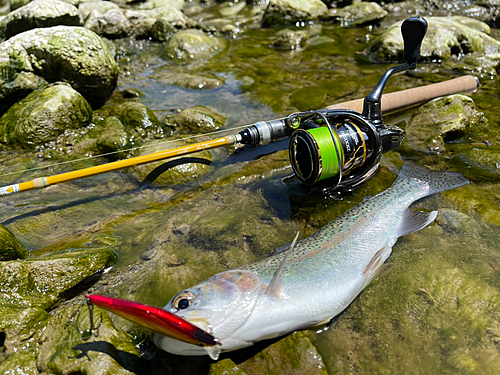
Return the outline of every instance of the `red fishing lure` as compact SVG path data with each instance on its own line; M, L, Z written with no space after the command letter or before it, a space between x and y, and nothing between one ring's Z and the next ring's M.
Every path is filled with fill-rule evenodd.
M118 315L156 333L167 336L189 343L201 346L212 346L220 344L214 336L173 313L167 311L163 309L131 301L98 295L89 295L85 295L92 304Z

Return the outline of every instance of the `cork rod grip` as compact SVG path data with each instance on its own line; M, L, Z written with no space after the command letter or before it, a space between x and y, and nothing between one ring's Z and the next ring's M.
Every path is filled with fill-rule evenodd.
M439 97L467 91L474 91L478 88L479 84L477 77L469 75L438 83L400 91L382 95L382 111L384 114L394 112L404 108L408 108L433 99ZM359 99L336 104L326 107L329 109L347 109L356 111L362 114L364 99Z

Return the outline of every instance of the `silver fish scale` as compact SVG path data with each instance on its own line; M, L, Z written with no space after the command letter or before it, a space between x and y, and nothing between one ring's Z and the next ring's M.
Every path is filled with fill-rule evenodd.
M405 210L415 201L426 195L429 190L429 184L420 179L412 177L397 180L389 189L361 203L343 214L312 235L298 242L296 246L288 256L283 271L283 281L286 286L286 281L306 281L312 277L318 281L318 277L330 280L334 279L339 282L347 277L352 276L352 271L361 272L378 250L388 246L391 247L397 241L397 231L399 227ZM278 254L241 268L255 272L259 275L264 283L269 283L286 254L288 249Z

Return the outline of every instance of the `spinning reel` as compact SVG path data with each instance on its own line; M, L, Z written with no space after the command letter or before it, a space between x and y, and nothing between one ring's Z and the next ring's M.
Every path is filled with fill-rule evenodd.
M352 188L370 178L377 171L381 155L401 145L405 136L405 131L395 126L385 126L382 119L381 102L382 93L389 78L395 73L415 68L420 55L421 44L427 30L427 21L420 17L411 17L402 23L401 30L404 42L404 56L405 64L396 66L386 71L374 89L364 100L363 110L362 114L351 110L334 110L326 109L296 113L290 115L284 119L259 122L237 134L239 143L255 145L263 145L291 136L289 148L290 161L295 174L304 184L311 185L326 179L331 188Z

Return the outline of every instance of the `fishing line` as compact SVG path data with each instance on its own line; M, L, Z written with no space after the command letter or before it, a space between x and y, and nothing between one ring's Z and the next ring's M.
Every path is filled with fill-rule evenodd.
M132 148L114 151L112 152L89 156L72 160L56 163L44 166L35 167L7 173L1 173L0 177L2 177L29 172L46 169L63 165L75 163L82 161L113 155L124 152L134 151L146 148L152 146L149 144L147 145L137 146ZM164 142L157 143L156 145L164 145L175 142L180 141L188 140L204 136L209 136L232 131L248 127L250 125L242 125L229 129L224 129L202 134L198 134L186 137L176 139L172 139ZM15 165L11 167L15 167Z

